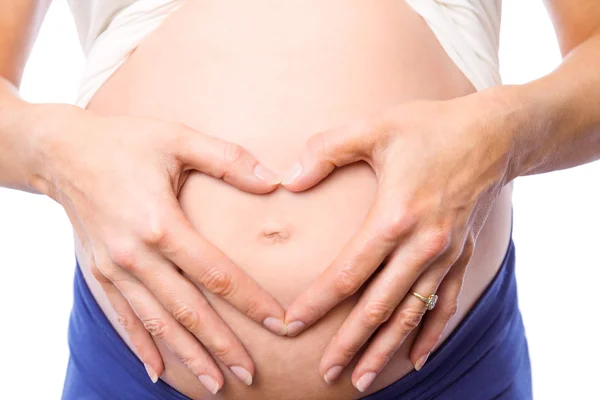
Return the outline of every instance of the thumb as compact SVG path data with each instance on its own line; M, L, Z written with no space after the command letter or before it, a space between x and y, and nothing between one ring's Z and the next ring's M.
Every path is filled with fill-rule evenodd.
M359 161L366 161L371 163L373 146L375 141L375 134L376 130L372 121L366 119L318 133L309 138L297 162L292 167L285 176L282 185L290 191L302 191L313 187L329 175L337 167L341 167Z
M185 137L180 141L176 149L176 157L183 165L184 170L193 169L219 179L222 179L229 184L247 192L261 194L273 191L279 184L281 180L276 174L261 164L245 149L240 145L222 140L187 128L184 133Z

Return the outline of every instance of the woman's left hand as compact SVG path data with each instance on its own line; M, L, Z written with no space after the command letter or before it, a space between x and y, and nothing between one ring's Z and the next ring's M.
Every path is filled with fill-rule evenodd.
M500 190L512 179L510 175L512 118L505 99L492 89L453 100L410 102L387 110L376 116L313 135L283 186L292 191L303 191L317 184L336 168L358 161L368 162L378 178L377 196L362 226L333 263L289 308L286 314L289 335L294 336L314 323L340 302L356 292L371 278L355 307L327 347L320 364L320 372L327 382L335 380L372 335L376 332L354 370L351 380L358 390L365 391L414 328L419 325L428 305L411 294L412 290L426 297L436 292L440 297L436 308L430 312L411 351L410 357L417 370L421 368L456 310L465 272L479 232Z

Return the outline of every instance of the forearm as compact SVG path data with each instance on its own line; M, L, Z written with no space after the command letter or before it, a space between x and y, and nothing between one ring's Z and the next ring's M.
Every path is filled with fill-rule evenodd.
M545 77L524 85L500 87L508 102L512 140L510 180L522 175L537 174L572 167L600 159L600 34L591 37L574 49L565 59L561 66Z

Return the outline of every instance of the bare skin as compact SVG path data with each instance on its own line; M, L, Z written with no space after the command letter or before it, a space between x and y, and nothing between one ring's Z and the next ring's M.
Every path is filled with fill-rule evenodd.
M343 126L335 129L336 146L316 146L312 145L302 156L304 170L298 181L291 181L286 186L290 191L303 190L313 185L329 173L333 167L356 159L358 154L370 163L379 178L384 170L387 176L396 169L369 153L363 144L380 142L382 138L398 140L394 133L402 130L398 127L407 127L409 123L420 135L413 135L412 146L424 139L435 141L434 133L438 131L429 125L436 118L413 119L407 118L407 110L417 110L424 115L446 115L444 126L456 126L456 144L460 144L462 139L473 139L467 133L477 131L475 121L481 120L492 121L477 149L484 152L493 150L497 160L507 160L503 168L491 168L496 174L487 175L488 185L483 185L473 177L466 179L471 185L463 183L462 190L449 190L459 197L447 199L451 205L464 193L473 192L477 198L487 191L473 189L480 187L501 187L520 175L544 172L577 165L597 159L600 155L600 114L598 96L600 84L597 72L600 61L600 40L598 23L600 12L596 1L580 0L577 7L573 7L573 2L547 1L555 22L564 54L570 55L561 68L544 78L521 87L504 87L459 99L441 103L418 103L402 106L395 106L390 102L395 99L398 104L409 99L380 98L372 101L385 112L378 113L375 104L347 105L338 114L339 120L327 120L323 117L315 126L306 126L303 135L297 136L306 139L315 131L326 130L332 125ZM33 1L15 3L7 7L5 1L0 8L0 16L4 17L0 26L11 34L0 35L3 41L0 72L6 77L0 91L0 185L41 192L52 196L64 206L70 215L68 200L56 194L66 194L71 201L75 197L63 183L67 181L78 182L74 173L99 171L99 167L110 159L108 155L94 168L73 168L69 170L60 167L66 160L76 165L81 149L88 146L93 149L104 140L106 131L140 131L139 137L143 138L142 131L153 131L148 124L155 126L149 122L127 117L114 118L93 116L89 111L84 112L64 106L47 105L31 106L17 99L13 90L18 83L27 51L35 32L35 16L43 13L44 5ZM440 284L440 273L448 274L440 285L439 293L446 293L446 305L440 304L439 312L430 314L425 322L424 329L410 357L413 363L418 364L422 356L438 343L438 339L448 320L452 330L451 322L459 319L459 315L450 319L455 303L462 286L462 277L469 258L469 267L460 304L465 304L465 294L477 292L469 290L468 276L474 271L479 246L484 246L487 226L494 217L494 209L502 200L506 189L493 191L500 194L495 200L494 207L490 208L490 201L480 208L471 206L463 215L487 215L486 223L480 231L480 224L463 222L480 218L447 218L445 224L440 225L438 220L431 225L423 218L415 218L422 223L400 224L405 230L400 229L395 225L389 227L398 234L390 241L399 244L397 238L405 234L414 237L414 246L399 247L397 254L403 254L410 259L412 254L419 255L409 274L413 282L421 281L432 288ZM132 304L131 297L125 294L126 288L107 292L114 307L120 304L122 313L130 317L128 334L138 338L138 354L162 371L162 362L154 344L133 313L131 306L140 314L141 308L155 314L150 318L142 318L148 321L167 321L168 317L160 308L160 302L165 307L165 301L158 302L166 291L153 290L149 271L125 267L139 264L127 262L132 259L146 261L148 254L156 254L146 250L148 245L156 245L155 240L165 230L147 226L133 235L124 228L137 225L146 214L139 212L137 220L128 220L129 224L111 229L110 218L99 220L98 216L107 213L117 220L121 216L108 203L99 209L88 209L93 218L86 218L86 229L78 229L77 223L81 218L71 218L79 237L88 237L88 225L97 244L99 238L101 243L97 251L91 251L94 257L92 264L97 263L96 252L112 261L102 264L119 267L118 271L124 270L141 276L146 272L146 279L136 280L129 279L125 280L138 290L149 291L147 299L139 304ZM310 290L318 296L314 307L306 307L308 297L304 295L288 309L287 322L301 320L307 328L328 310L362 284L378 263L377 259L395 250L395 246L389 243L382 247L382 243L376 236L372 242L374 247L365 248L358 245L359 253L344 251L338 260L362 260L350 265L355 265L358 279L349 281L349 290L332 299L328 290L314 291L315 287L331 287L336 265L340 265L340 261L334 262L331 272L325 274ZM178 125L158 123L157 133L152 136L152 146L146 146L147 139L136 143L123 159L130 157L140 162L135 168L147 171L157 170L156 163L145 158L165 159L164 147L170 149L165 154L180 162L185 148L166 146L156 137L171 143L171 137L199 137L197 132L192 133ZM272 182L262 181L253 174L252 170L256 163L255 159L245 157L250 161L242 165L246 167L233 171L230 167L226 175L222 167L215 174L215 165L224 165L216 161L207 168L206 164L199 161L181 163L182 171L186 165L217 177L224 175L239 177L228 182L247 188L239 182L250 183L255 193L267 192L275 188L274 177ZM399 327L401 332L408 333L413 326L406 322L423 313L422 308L417 309L417 303L401 301L404 294L398 300L398 294L384 298L385 305L402 318L382 318L379 322L386 322L389 329L379 330L384 334ZM394 342L388 347L384 346L385 342L377 339L372 342L364 360L352 377L352 383L362 389L367 390L358 380L367 372L378 372L383 366L381 361L388 358L378 356L395 353L400 343ZM379 201L383 199L397 198L398 193L394 192L393 185L379 181L378 191L372 186L372 201L377 207L369 215L381 217L398 212L396 207L404 202ZM196 347L197 352L189 356L176 349L170 348L180 357L184 356L196 377L199 372L208 372L220 388L223 383L221 372L210 366L212 362L206 356L201 347ZM141 204L135 197L139 196L146 201L154 191L152 186L142 186L139 178L120 183L123 188L131 187L130 210L137 211L133 204ZM172 174L148 176L145 182L157 181L170 182L163 190L169 187L174 197L184 183L173 178ZM346 324L343 328L350 338L357 338L362 341L369 336L373 326L353 326ZM145 247L127 247L123 253L117 245L106 246L106 237L116 237L115 242L122 243L131 237L140 238ZM171 260L175 253L171 252L169 259L192 276L197 273L196 264L206 264L206 260L193 259L187 261ZM114 171L112 175L93 186L111 188L124 175L122 171ZM266 315L273 315L277 318L284 316L273 298L267 301L271 308L263 310L258 322ZM358 238L371 236L374 225L365 224L359 231L361 218L354 222ZM323 322L334 329L328 333L330 339L352 308L352 302L335 323ZM176 235L177 241L168 243L187 243L182 236L194 237L194 246L202 244L207 249L207 243L188 230L188 235ZM376 117L360 120L359 125L346 122L342 119L352 120L352 114L368 113ZM357 310L350 316L356 316L372 298L367 295L375 290L367 288ZM91 135L83 140L74 140L80 132L90 130L95 126L99 126L97 135ZM211 250L225 266L229 265L230 271L238 271L222 253ZM243 283L239 288L245 287L250 294L252 283L237 272L233 276ZM506 226L508 213L502 213L492 231L499 232L498 225ZM466 93L458 91L429 97L430 99L455 97ZM376 182L373 175L363 175L362 181L362 185L372 185ZM383 371L368 390L371 390L386 381ZM395 146L384 159L401 158ZM335 361L330 358L315 373L318 378L327 370L327 362ZM154 149L145 153L138 153L138 158L132 157L141 143L145 149ZM468 246L463 246L469 238L476 244L472 257ZM385 115L386 129L371 129L380 126L372 121L382 122L381 115ZM430 252L421 252L423 243L435 243ZM268 236L286 230L277 227L266 231ZM184 338L187 333L183 330L174 328L177 338ZM293 340L299 341L319 326L315 326ZM344 351L343 345L336 350L327 352L330 357ZM497 241L487 249L505 250ZM255 286L255 296L270 296ZM157 197L156 204L168 205L173 198L168 201ZM410 213L418 216L427 214L425 205L417 213ZM199 386L191 389L198 393L198 398L204 398ZM244 296L230 301L241 306ZM160 336L168 342L175 343L174 337ZM459 104L476 104L480 107L459 107ZM178 213L178 207L171 201L171 211ZM471 161L470 167L476 169L483 166ZM168 219L167 225L184 220L180 219ZM165 246L158 246L157 254L164 253ZM436 240L445 236L451 237L449 241ZM406 366L408 363L408 349L404 354ZM363 137L361 145L357 146L357 137ZM403 222L404 218L394 218L390 221ZM221 151L213 149L213 154L223 154L221 146ZM127 256L133 254L135 258L114 256L123 254ZM88 194L93 191L84 187L83 193ZM94 202L103 203L99 195ZM424 273L436 270L438 275ZM165 279L171 283L175 286L176 280ZM161 170L169 170L168 166L162 165ZM102 280L105 274L95 274ZM185 304L194 303L188 297ZM175 327L177 323L171 322L167 325ZM446 166L452 165L449 156ZM333 176L331 185L335 185L336 180ZM64 155L58 161L56 154ZM139 167L147 162L148 168ZM177 365L176 361L170 364L167 360L167 365ZM246 364L248 371L254 366ZM163 357L167 354L161 346ZM204 341L211 341L205 334ZM369 211L365 207L363 217ZM208 384L207 390L215 389ZM489 108L480 106L489 103ZM365 136L356 136L358 131ZM329 136L321 133L320 138ZM47 148L56 150L48 153ZM325 158L328 163L319 162ZM416 186L416 192L423 188ZM460 257L466 251L467 257ZM433 259L441 262L430 263ZM76 212L80 216L86 212ZM199 221L191 221L196 226ZM445 230L437 230L442 225ZM415 300L410 295L406 299ZM431 166L424 163L423 168ZM114 280L124 282L123 278ZM401 211L408 209L400 206ZM437 228L432 231L428 226ZM407 291L405 286L400 292ZM97 172L87 176L96 176ZM232 330L237 329L233 323ZM323 150L317 153L314 149ZM355 168L356 176L360 175ZM493 266L490 270L493 277ZM221 312L226 320L225 312ZM349 340L347 344L354 346ZM206 145L206 139L201 144ZM300 150L301 143L296 148ZM215 316L215 321L221 320ZM327 339L327 334L321 337ZM393 262L398 265L406 264ZM282 192L278 190L274 195ZM287 255L281 259L288 259ZM245 297L253 299L258 297Z
M409 7L398 1L358 2L350 8L345 0L323 3L318 1L281 5L274 11L268 2L253 2L243 6L234 0L211 4L191 2L173 15L145 41L90 102L89 109L101 115L137 115L179 121L193 128L245 147L272 171L285 173L313 133L399 103L417 99L447 99L471 93L475 90L449 59L425 23ZM202 174L191 174L178 196L183 210L198 231L254 279L285 308L306 289L335 258L362 223L377 193L376 178L368 164L359 163L340 170L309 192L294 194L281 188L265 196L249 195ZM232 399L359 398L349 374L336 385L326 385L318 364L328 343L356 303L357 296L343 303L304 334L292 339L274 337L223 302L207 294L208 300L241 341L256 365L256 376L251 388L228 379L219 396ZM510 227L510 188L506 188L481 241L463 295L459 312L451 326L455 328L495 274L507 249ZM161 349L165 363L164 380L193 399L209 397L197 380L165 349ZM376 390L397 380L414 369L408 357L409 342L392 359L392 364L371 389ZM87 273L89 285L106 313L124 337L125 333L91 274ZM271 34L284 28L290 33L284 36Z

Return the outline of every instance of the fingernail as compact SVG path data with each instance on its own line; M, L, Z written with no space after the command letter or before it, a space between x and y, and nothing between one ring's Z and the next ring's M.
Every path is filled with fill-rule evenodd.
M276 334L283 336L285 336L287 332L287 328L283 321L273 317L267 317L263 322L263 324L267 329Z
M329 384L336 380L342 372L343 368L342 366L333 366L328 370L324 376L324 379L327 384Z
M420 357L415 365L415 369L418 371L421 369L427 360L430 354L431 353L428 353Z
M262 165L261 164L257 164L253 172L255 176L264 181L268 183L273 185L278 184L282 181L281 180L278 175L277 175Z
M298 162L296 162L291 169L287 175L283 182L283 184L289 184L296 180L298 178L302 171L302 165Z
M298 335L305 328L305 324L303 322L299 321L294 321L288 324L287 325L287 336L292 337Z
M238 366L233 366L229 368L242 382L249 386L253 383L253 378L249 371L242 367Z
M356 388L361 392L363 392L371 385L374 380L376 376L376 372L368 372L364 374L359 379L356 384Z
M157 373L156 372L152 367L145 363L144 362L144 366L148 375L153 383L156 383L158 379Z
M201 375L198 377L201 382L206 388L207 390L213 394L216 394L219 390L219 385L216 380L214 380L211 376L207 375Z

